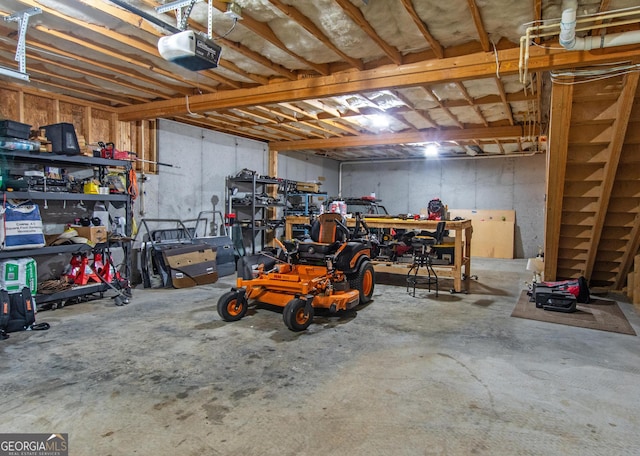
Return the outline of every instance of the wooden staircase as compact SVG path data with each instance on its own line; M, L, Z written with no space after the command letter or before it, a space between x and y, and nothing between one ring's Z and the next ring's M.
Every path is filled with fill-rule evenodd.
M633 268L634 256L638 254L640 245L640 95L638 91L639 72L586 83L554 84L552 89L547 170L547 188L545 238L545 280L561 280L585 276L590 285L618 290L625 286L627 275Z

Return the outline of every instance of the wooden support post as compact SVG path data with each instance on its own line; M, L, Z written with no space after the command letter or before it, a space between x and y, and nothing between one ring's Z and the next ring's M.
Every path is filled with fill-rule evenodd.
M18 91L17 95L18 103L18 116L19 122L25 122L25 109L24 96L24 92L22 91Z
M277 177L278 171L278 151L270 148L268 152L268 175L271 177ZM267 209L267 216L269 220L277 220L284 214L278 214L278 207L271 207ZM269 231L265 240L265 243L269 245L274 245L274 239L278 234L273 231ZM270 185L271 188L269 189L268 194L273 197L278 197L278 188L274 185Z
M52 123L59 123L61 122L60 109L60 100L57 98L53 100L53 110L54 118Z
M118 125L118 121L119 121L117 113L113 112L115 113L111 113L109 120L109 141L116 142L116 145L119 139L122 139L117 136L119 132Z
M633 303L637 310L640 311L640 255L636 255L634 259L634 277L632 282L633 290Z
M93 136L92 113L92 106L86 106L84 110L84 129L83 133L85 137L85 142L87 146L97 141Z

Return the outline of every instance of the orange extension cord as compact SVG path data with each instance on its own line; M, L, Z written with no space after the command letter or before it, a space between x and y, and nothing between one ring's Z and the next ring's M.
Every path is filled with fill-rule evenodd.
M133 167L129 170L129 185L128 192L132 199L132 201L136 199L139 193L137 179L137 175L135 169L134 170Z

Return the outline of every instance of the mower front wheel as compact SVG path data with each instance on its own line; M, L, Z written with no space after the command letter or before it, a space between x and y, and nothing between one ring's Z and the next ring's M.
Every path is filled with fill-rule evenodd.
M309 306L307 311L307 305L304 300L296 298L287 303L283 311L283 319L286 326L293 331L302 331L308 328L308 326L312 323L314 316L314 310L312 306Z
M356 272L347 276L350 287L359 291L360 295L360 304L365 304L371 301L375 285L375 274L373 266L370 261L363 261Z
M218 313L223 320L228 322L237 321L243 318L247 312L248 304L245 299L241 298L239 293L235 291L229 291L220 297L217 306Z

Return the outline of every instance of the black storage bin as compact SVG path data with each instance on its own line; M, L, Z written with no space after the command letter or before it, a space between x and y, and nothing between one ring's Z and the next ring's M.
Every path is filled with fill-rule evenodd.
M58 123L40 127L40 128L45 130L46 137L52 144L52 152L54 153L70 155L80 155L80 149L73 124L69 123Z
M16 138L25 140L29 139L30 133L30 129L31 125L25 124L18 122L10 120L0 120L0 136Z

